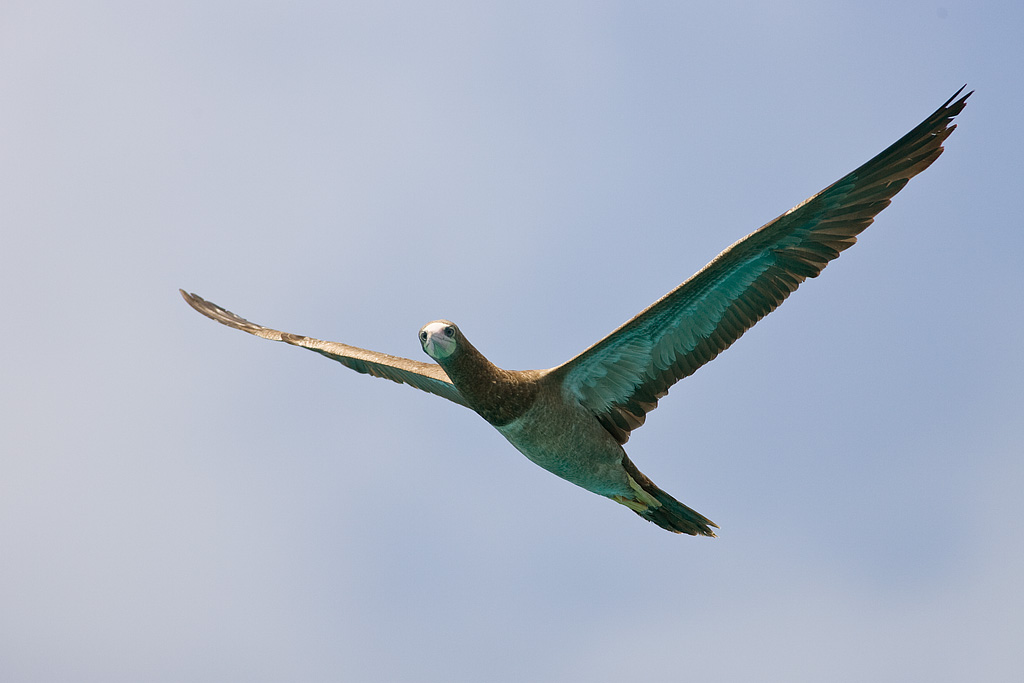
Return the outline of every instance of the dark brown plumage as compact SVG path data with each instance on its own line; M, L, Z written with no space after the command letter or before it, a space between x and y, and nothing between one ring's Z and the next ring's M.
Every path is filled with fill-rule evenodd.
M959 97L963 87L926 120L869 162L726 249L702 270L580 355L550 370L510 371L493 366L464 336L455 324L441 319L420 329L422 349L438 363L425 363L260 327L193 294L181 293L192 307L213 320L264 338L308 348L362 373L390 379L443 397L475 410L532 461L561 477L622 504L661 527L677 533L713 536L711 521L675 500L639 471L621 447L673 384L714 358L794 291L807 278L817 276L826 264L855 243L859 235L912 177L928 167L943 151L942 143L955 128L951 120L962 111L971 92Z

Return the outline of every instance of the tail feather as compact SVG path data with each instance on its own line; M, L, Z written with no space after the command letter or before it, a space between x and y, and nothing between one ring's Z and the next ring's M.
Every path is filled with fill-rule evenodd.
M657 486L647 477L638 470L628 458L624 456L623 464L630 479L631 486L637 494L631 499L615 495L613 499L631 509L643 518L671 532L714 537L715 535L711 528L719 528L715 523L675 499Z
M716 524L702 515L676 500L670 495L655 486L655 491L650 491L661 505L657 507L650 507L645 511L636 511L641 517L667 530L678 533L716 537L711 527L718 528Z

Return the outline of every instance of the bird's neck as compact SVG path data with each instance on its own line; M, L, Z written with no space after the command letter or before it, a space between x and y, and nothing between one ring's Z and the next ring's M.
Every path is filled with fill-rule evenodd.
M497 426L507 424L521 415L533 402L537 391L535 383L526 380L526 373L505 370L496 366L463 339L459 351L441 364L454 385L466 399L469 406L491 424Z

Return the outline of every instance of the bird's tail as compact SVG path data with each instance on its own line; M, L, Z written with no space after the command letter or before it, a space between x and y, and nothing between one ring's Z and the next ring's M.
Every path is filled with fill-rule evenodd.
M671 532L714 537L715 535L711 528L719 528L715 523L678 501L657 486L634 466L628 457L623 457L623 464L628 474L631 487L635 492L635 496L631 498L624 496L612 496L613 500L628 507L645 519Z

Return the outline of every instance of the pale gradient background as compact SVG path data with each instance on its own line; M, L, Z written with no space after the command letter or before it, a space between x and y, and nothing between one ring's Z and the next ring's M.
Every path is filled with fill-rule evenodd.
M29 681L955 681L1018 682L1024 674L1024 254L1022 142L1024 5L1019 2L707 3L653 2L7 2L0 4L0 321L0 681ZM200 318L177 295L183 286L264 324L421 359L415 332L431 318L451 317L495 363L512 368L551 367L583 349L694 272L724 247L873 156L923 119L965 82L976 90L942 158L907 188L854 247L712 364L677 386L628 445L635 462L661 486L722 525L718 540L674 536L531 465L473 413L415 390L355 374L314 354L256 339Z

